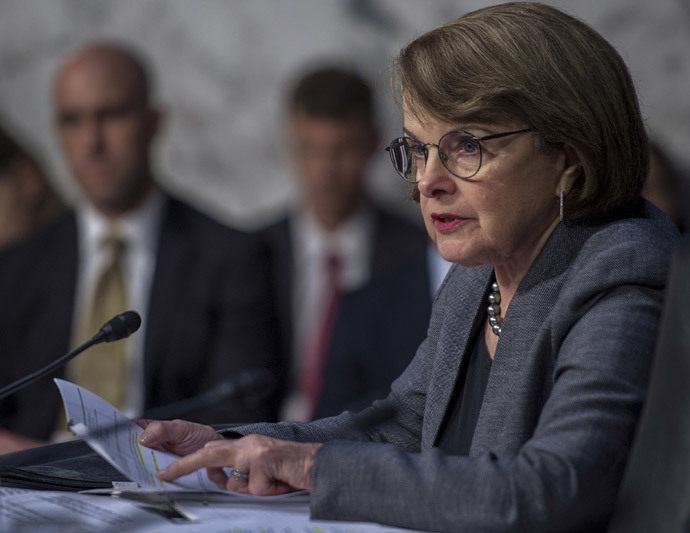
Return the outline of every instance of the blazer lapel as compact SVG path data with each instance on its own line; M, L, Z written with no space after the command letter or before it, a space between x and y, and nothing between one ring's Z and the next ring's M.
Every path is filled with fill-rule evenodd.
M473 439L470 456L479 455L490 449L497 453L512 451L529 436L523 433L536 425L544 398L532 396L522 385L535 381L551 379L553 364L551 358L546 358L544 354L550 353L550 337L540 334L562 286L565 273L588 231L578 227L570 227L560 224L554 231L519 286L505 316L501 334L494 357ZM531 420L516 420L513 413L517 404L522 404L521 413L531 413Z
M155 266L146 321L146 334L144 354L146 397L153 388L152 384L159 364L158 357L167 354L172 332L176 326L172 317L179 304L175 301L177 293L174 289L177 285L185 282L184 269L185 258L184 229L176 213L176 201L168 197L162 221Z
M430 448L436 444L458 376L462 362L467 355L473 332L477 326L477 322L483 315L483 307L488 293L492 270L489 265L465 270L466 276L453 276L448 280L443 301L436 303L444 306L447 310L442 320L439 335L435 338L438 345L434 348L436 356L427 394L422 440L422 450ZM462 277L462 285L453 282Z

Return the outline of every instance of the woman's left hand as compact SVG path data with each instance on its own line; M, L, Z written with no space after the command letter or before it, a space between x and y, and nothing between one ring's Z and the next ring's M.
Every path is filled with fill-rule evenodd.
M206 443L204 447L176 461L156 475L160 480L171 481L202 468L206 468L210 479L222 489L259 495L274 495L296 490L309 490L310 486L309 472L316 452L322 445L317 443L299 443L280 440L260 435L249 435L239 439L211 441ZM227 475L222 467L232 467L241 475L237 477ZM241 479L243 474L249 474L247 479Z

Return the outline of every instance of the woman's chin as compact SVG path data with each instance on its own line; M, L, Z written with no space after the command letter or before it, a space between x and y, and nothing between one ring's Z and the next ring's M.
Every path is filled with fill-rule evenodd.
M442 245L437 247L441 256L447 261L459 264L464 267L475 267L487 263L481 260L473 254L468 254L454 247L444 246Z

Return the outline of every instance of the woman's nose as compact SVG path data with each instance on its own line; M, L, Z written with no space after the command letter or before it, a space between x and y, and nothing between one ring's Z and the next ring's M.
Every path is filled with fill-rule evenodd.
M418 185L420 193L427 197L432 197L444 193L448 194L454 192L456 186L455 179L445 167L442 162L440 154L435 147L429 147L426 162L423 170L419 175Z

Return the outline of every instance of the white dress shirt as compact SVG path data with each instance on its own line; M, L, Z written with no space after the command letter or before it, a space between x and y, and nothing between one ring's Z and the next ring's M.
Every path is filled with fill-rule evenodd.
M101 244L104 237L113 230L126 241L123 260L124 275L127 282L129 308L138 312L142 318L142 324L139 330L127 340L127 354L129 367L126 400L123 412L130 417L140 416L144 406L144 344L146 333L146 320L154 272L165 197L158 189L154 189L141 206L114 221L106 218L90 205L85 204L77 210L79 254L77 283L73 324L73 338L77 331L79 318L83 308L87 306L97 277L107 259Z

